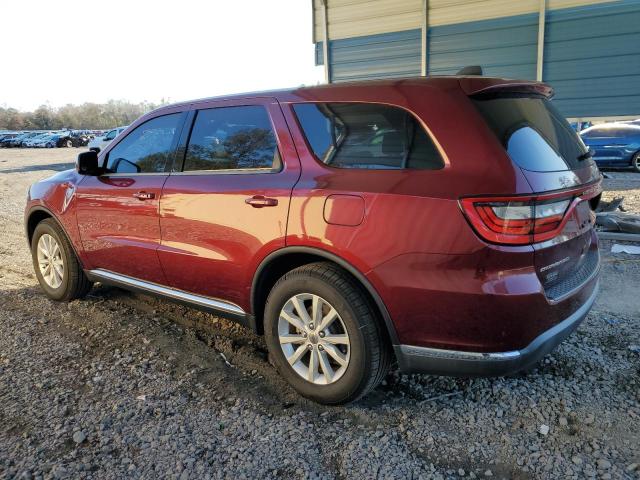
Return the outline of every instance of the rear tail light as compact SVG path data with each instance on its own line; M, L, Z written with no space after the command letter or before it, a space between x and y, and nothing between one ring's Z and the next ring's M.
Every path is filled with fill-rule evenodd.
M540 242L553 238L559 234L575 208L582 201L589 201L593 207L594 199L598 199L602 191L601 178L594 182L575 188L548 193L509 197L470 197L461 199L460 204L464 213L474 229L484 239L492 243L512 245L519 245ZM593 224L596 218L592 211L590 219Z
M573 194L559 198L546 199L542 196L499 198L465 198L461 200L461 205L465 214L478 234L486 240L493 243L518 245L539 242L555 237L560 231L574 198Z

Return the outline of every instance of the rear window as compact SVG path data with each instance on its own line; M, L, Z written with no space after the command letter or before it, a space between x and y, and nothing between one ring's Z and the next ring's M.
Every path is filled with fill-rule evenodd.
M580 138L565 119L546 98L538 97L511 96L500 97L476 98L472 100L482 116L504 146L512 160L523 169L534 171L558 171L571 170L584 167L589 162L587 149Z
M311 148L318 159L329 166L341 168L378 169L438 169L443 167L444 163L436 147L424 129L411 114L401 108L377 104L355 103L306 103L293 106L303 131Z

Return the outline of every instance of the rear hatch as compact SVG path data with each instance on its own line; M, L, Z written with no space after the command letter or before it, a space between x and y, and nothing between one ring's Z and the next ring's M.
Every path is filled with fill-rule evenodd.
M573 291L596 272L598 265L598 250L594 241L593 226L595 219L593 211L599 199L601 176L587 148L577 134L550 101L552 90L545 85L532 83L517 84L496 84L472 93L470 98L513 162L522 172L534 193L521 200L494 203L489 216L496 219L500 225L508 224L524 225L524 231L531 226L530 243L534 245L536 270L549 299L559 300ZM527 223L529 216L534 218Z

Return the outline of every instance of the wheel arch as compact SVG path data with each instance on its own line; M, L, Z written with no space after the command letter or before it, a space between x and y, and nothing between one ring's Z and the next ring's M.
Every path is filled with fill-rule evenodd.
M287 272L306 264L321 261L329 261L341 267L356 279L364 289L369 298L373 303L383 322L389 340L392 345L398 345L399 341L395 327L388 311L378 292L368 279L354 266L342 258L330 252L317 248L301 246L292 246L282 248L273 252L263 259L254 275L251 287L251 309L254 319L256 332L263 335L263 316L266 299L272 287L279 278Z
M28 243L31 245L31 241L36 227L40 222L47 218L51 218L55 220L59 225L62 228L61 224L52 212L44 207L40 206L36 206L30 209L25 219L25 231Z
M72 241L63 224L52 211L45 207L40 205L36 205L30 209L25 217L25 232L29 248L31 248L31 242L36 228L39 223L49 217L55 221L66 236L81 267L84 269L82 259L78 254L76 247Z

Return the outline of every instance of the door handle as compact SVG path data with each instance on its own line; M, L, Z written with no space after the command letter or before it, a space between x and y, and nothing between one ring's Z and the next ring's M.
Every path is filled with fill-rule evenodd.
M132 196L140 200L144 200L153 199L155 198L155 193L151 192L140 191L135 193Z
M255 208L260 208L264 207L277 206L278 204L278 200L274 198L269 198L262 195L256 195L246 199L245 203L250 205Z

